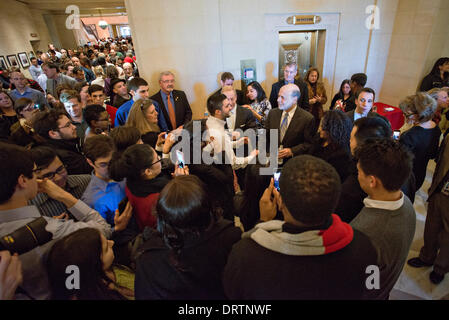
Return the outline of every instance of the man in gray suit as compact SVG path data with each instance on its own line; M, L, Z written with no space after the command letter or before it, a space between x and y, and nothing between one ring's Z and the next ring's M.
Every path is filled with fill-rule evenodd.
M300 107L298 109L298 102L301 95L299 87L294 84L287 84L280 88L277 102L279 107L271 110L268 115L265 124L265 129L267 129L267 149L269 152L269 135L270 129L274 129L279 130L278 146L283 146L278 155L279 159L287 160L293 157L304 153L308 148L312 142L317 129L314 118L311 114Z
M433 266L433 271L428 275L433 284L440 284L443 280L445 275L449 270L449 176L449 134L442 143L438 159L431 186L428 192L428 203L429 201L424 233L424 245L421 249L419 257L412 258L408 262L409 266L416 267Z

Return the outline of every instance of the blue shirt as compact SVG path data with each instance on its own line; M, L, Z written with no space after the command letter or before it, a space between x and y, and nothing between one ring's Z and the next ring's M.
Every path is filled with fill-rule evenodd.
M164 103L165 109L169 115L169 112L167 104L167 96L161 89L160 91L161 95L163 103ZM172 92L169 93L170 97L171 103L173 107L173 108L176 112L175 105Z
M10 94L13 100L16 101L17 99L24 98L28 98L32 100L36 104L43 105L47 106L48 104L46 99L43 93L37 90L33 89L27 86L23 94L19 94L21 93L16 89L12 90Z
M117 182L113 181L107 182L99 178L93 172L92 174L90 182L81 198L87 205L93 208L112 226L114 225L114 216L120 202L126 196L125 189L126 181Z
M123 104L123 105L119 107L116 113L115 123L115 127L125 125L128 115L134 103L134 99L131 99ZM157 102L153 100L153 103L157 112L158 112L158 125L161 130L161 132L166 132L168 131L168 127L167 125L164 117Z

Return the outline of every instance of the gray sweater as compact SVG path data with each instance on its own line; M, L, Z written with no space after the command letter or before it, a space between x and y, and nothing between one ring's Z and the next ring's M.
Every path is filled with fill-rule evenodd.
M382 209L365 206L352 222L350 223L352 227L365 233L371 240L378 254L378 263L380 271L380 290L371 290L369 298L380 299L388 299L390 293L398 279L407 258L412 241L414 236L416 223L416 215L412 204L408 197L404 195L404 201L401 207L395 210Z

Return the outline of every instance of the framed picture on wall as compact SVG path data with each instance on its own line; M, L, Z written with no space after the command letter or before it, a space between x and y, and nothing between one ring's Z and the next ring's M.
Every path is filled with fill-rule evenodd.
M27 52L21 52L23 53L18 53L18 55L20 62L22 66L22 68L26 68L30 66L30 61L29 63L28 57L26 53Z
M16 55L8 55L7 58L10 66L13 67L20 67L16 57Z
M3 70L7 69L7 65L6 60L4 56L0 56L0 66L2 70L3 68Z

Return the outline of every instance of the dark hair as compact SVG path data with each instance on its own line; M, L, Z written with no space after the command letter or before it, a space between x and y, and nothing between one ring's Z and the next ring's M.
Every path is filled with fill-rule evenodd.
M91 228L83 228L68 235L59 240L53 245L48 254L46 263L48 276L52 294L52 299L57 300L69 300L75 296L78 300L100 300L123 299L123 297L117 292L108 288L108 285L113 282L106 275L103 269L103 263L101 259L102 251L102 243L100 233L97 229ZM74 265L79 268L80 276L80 287L76 290L71 290L67 288L66 283L67 277L66 270L69 265Z
M412 156L406 148L400 143L388 138L384 139L375 139L364 141L366 142L357 147L355 153L359 164L365 175L372 175L376 177L381 181L384 188L388 191L398 191L409 177L412 170Z
M221 76L221 81L225 82L227 80L234 80L234 75L233 77L232 73L228 72L223 72Z
M355 82L362 87L364 87L366 85L367 79L367 75L364 73L356 73L351 76L351 81L354 82Z
M113 140L117 149L117 151L122 152L128 148L129 146L134 145L141 139L141 135L138 129L134 127L124 126L119 126L112 129L109 135Z
M136 91L138 90L140 86L148 86L148 85L147 81L142 78L135 77L129 81L128 84L128 90L131 91L131 90Z
M350 137L353 125L351 120L345 113L340 110L332 110L324 112L321 122L321 129L327 132L329 145L339 147L344 149L345 151L350 152Z
M214 116L216 110L222 110L223 105L223 101L227 99L226 95L222 94L216 94L218 95L213 95L208 98L207 101L207 107L209 114L209 115Z
M348 79L344 79L346 80L343 80L340 86L339 93L341 98L344 98L343 88L345 84L351 85L350 84L350 80ZM350 96L351 92L351 90L349 93Z
M86 139L83 149L84 156L88 159L94 162L99 158L108 156L111 152L115 151L115 145L113 140L111 137L104 135L97 135Z
M192 237L199 238L214 223L216 218L213 213L212 207L204 185L199 178L193 175L175 177L165 186L161 192L156 206L157 218L157 229L162 235L166 246L170 248L174 254L174 258L178 258L184 246L184 241L185 237ZM171 259L176 268L183 269L178 259Z
M304 80L305 82L310 84L309 79L310 73L314 71L317 72L317 82L315 83L318 83L320 77L320 73L318 69L314 67L310 67L312 68L309 68L305 75Z
M359 95L363 92L365 92L373 94L373 102L375 99L375 91L373 89L366 87L364 88L363 88L357 91L355 95L355 98L358 99Z
M34 164L29 151L21 147L14 145L0 142L0 163L3 163L0 167L0 174L2 181L0 184L0 204L3 204L10 200L14 193L18 182L18 178L22 175L32 180L33 176L33 172Z
M240 212L240 220L243 226L245 231L252 229L260 219L259 201L263 194L265 190L270 184L271 175L261 175L259 171L264 166L257 164L255 165L248 165L246 169L245 176L245 188L241 205L239 212Z
M81 67L77 66L75 66L72 71L74 75L75 74L76 74L80 71L84 73L84 71Z
M33 56L33 57L30 58L30 61L37 60L37 58Z
M22 117L20 113L22 112L24 108L31 104L34 104L33 100L32 100L28 98L18 98L14 103L14 107L13 105L14 110L20 119L20 117Z
M96 61L97 61L98 64L102 66L106 64L106 61L104 57L100 56L99 56Z
M104 87L100 85L94 84L89 86L88 91L89 95L93 95L91 94L98 91L102 91L104 94Z
M82 66L86 67L87 66L89 68L91 68L91 64L90 60L86 57L82 57L84 58L80 58L80 62Z
M328 163L321 159L308 155L302 155L290 159L283 168L280 178L280 193L282 197L282 201L294 219L305 224L312 226L323 224L333 211L337 205L340 196L341 188L341 184L339 176L335 169Z
M256 98L258 102L262 102L265 98L266 100L266 96L265 92L260 84L256 81L251 81L247 86L247 87L251 86L253 88L257 91L257 98Z
M151 146L144 144L137 144L129 147L121 154L114 154L110 164L110 177L116 181L121 181L125 178L131 181L138 181L142 179L142 174L145 169L151 168L155 160L154 157L154 150Z
M57 155L53 149L49 147L43 146L37 146L39 147L32 148L31 151L31 155L32 159L36 165L38 170L43 170L47 168L54 161L57 156Z
M0 94L5 94L10 100L12 104L12 105L14 109L14 101L11 97L9 93L7 91L0 88ZM0 115L5 113L3 111L0 107Z
M79 82L75 84L74 89L75 90L79 93L81 92L83 87L88 86L89 86L89 83L86 81L81 81L83 82Z
M83 110L83 117L88 126L91 127L91 122L94 121L98 121L100 116L103 112L106 112L106 110L103 106L96 104L86 106Z
M357 119L354 123L354 126L358 128L354 136L357 142L358 146L362 145L367 139L374 138L392 138L392 131L391 127L389 123L383 119L375 116L376 117L365 117Z
M48 139L49 137L48 133L50 130L54 131L58 131L58 120L63 116L67 116L67 114L61 110L51 109L50 110L37 113L33 116L32 120L32 124L33 128L37 134L43 137Z
M440 71L439 67L449 62L449 57L440 57L435 63L430 73L431 74L435 74L440 75ZM445 78L447 78L448 74L446 72L445 74Z

